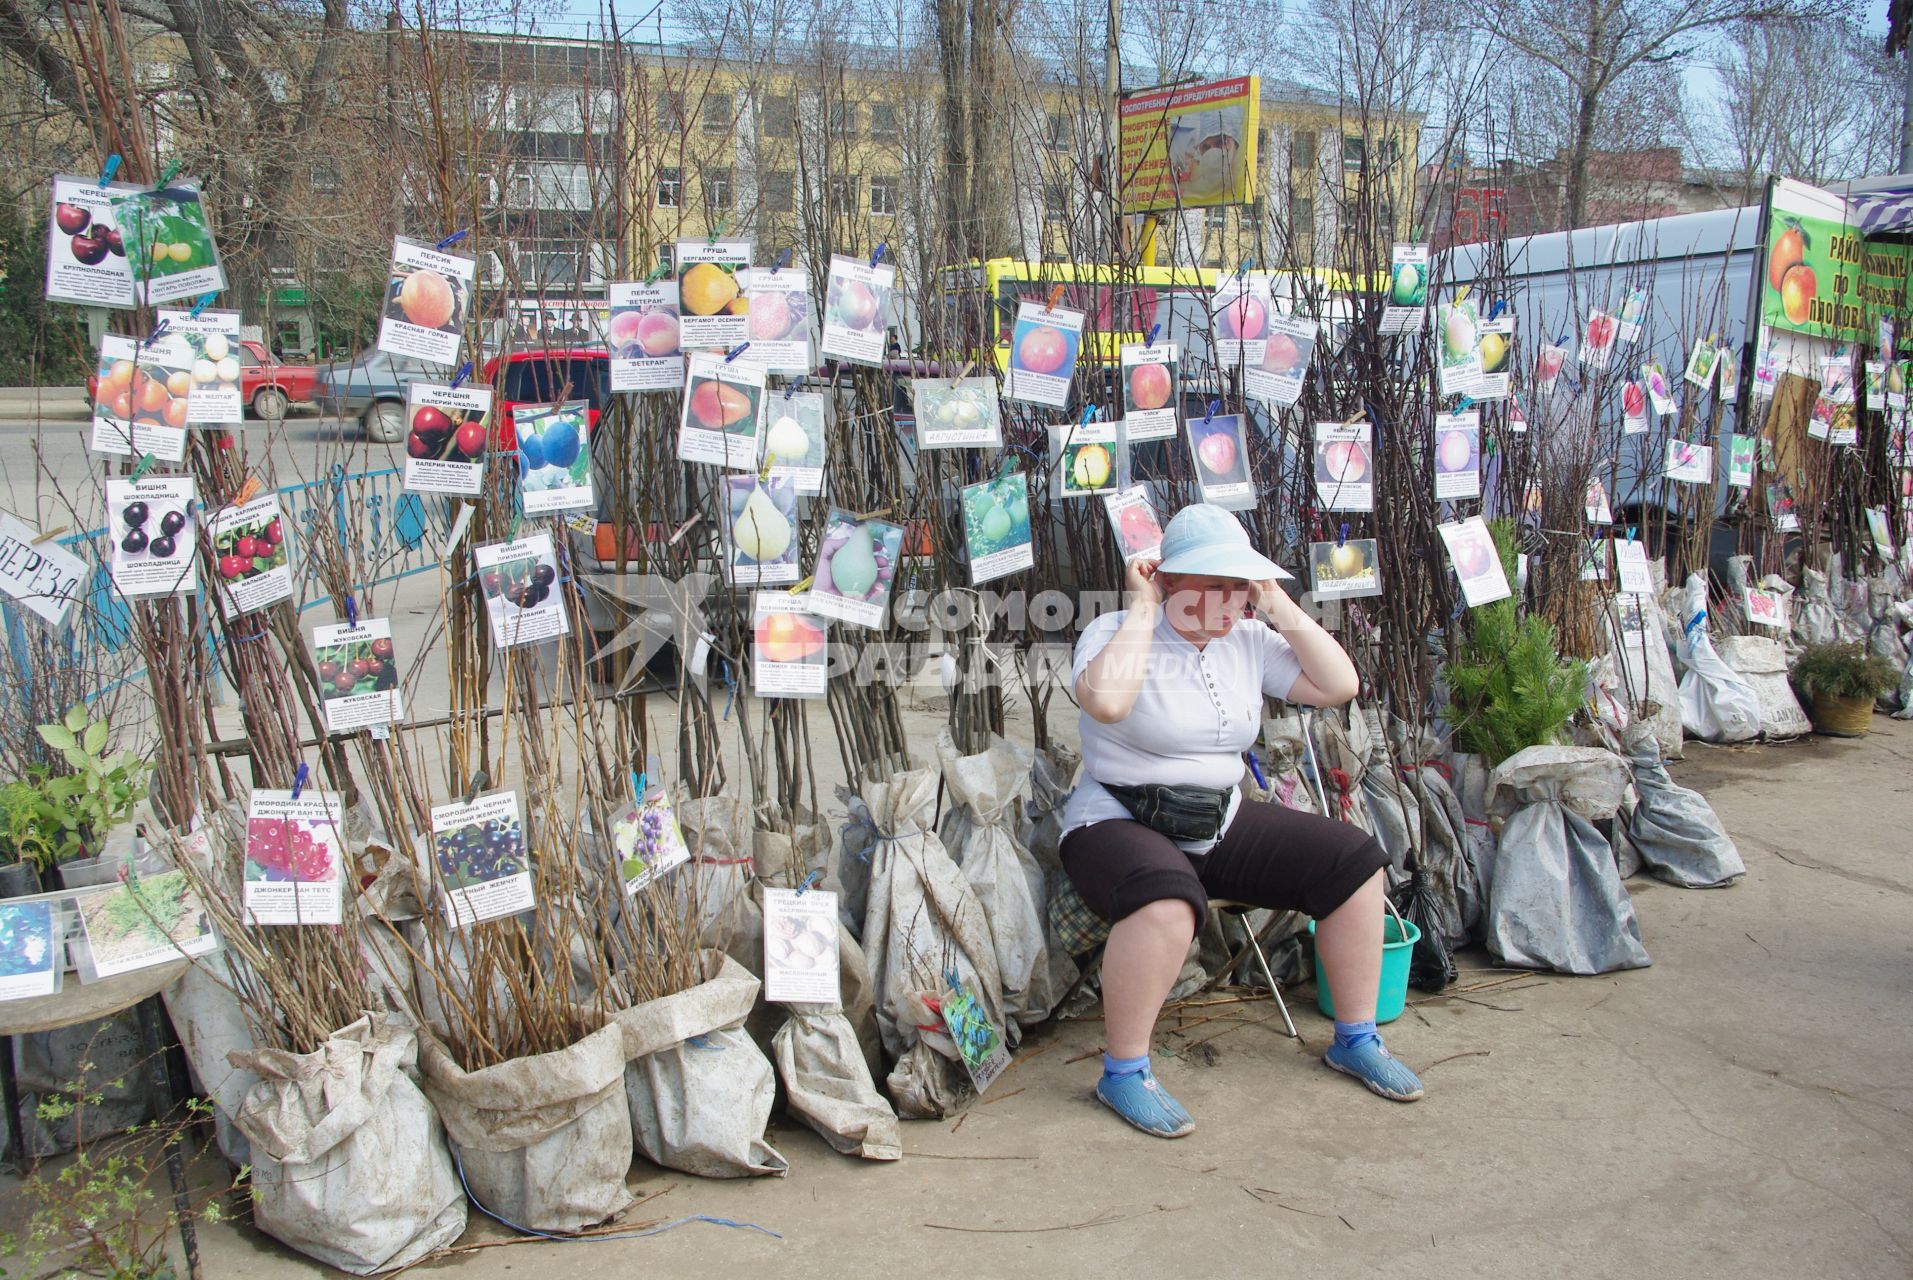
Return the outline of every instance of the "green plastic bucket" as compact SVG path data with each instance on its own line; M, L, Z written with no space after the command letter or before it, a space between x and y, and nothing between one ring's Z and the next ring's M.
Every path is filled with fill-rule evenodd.
M1390 915L1384 919L1382 964L1380 972L1375 1021L1379 1024L1391 1022L1401 1016L1405 1007L1412 948L1421 936L1417 927L1390 910ZM1316 1004L1321 1013L1332 1019L1335 1012L1330 987L1318 953L1315 960ZM1316 922L1310 921L1309 932L1313 936Z

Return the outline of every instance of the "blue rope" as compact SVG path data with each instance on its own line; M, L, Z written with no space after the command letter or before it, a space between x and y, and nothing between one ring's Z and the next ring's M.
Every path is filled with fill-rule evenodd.
M701 1222L730 1228L756 1231L780 1240L784 1238L781 1234L759 1225L703 1214L693 1214L656 1227L638 1231L595 1234L589 1236L552 1234L521 1226L492 1211L478 1199L469 1186L456 1145L448 1144L465 1194L474 1206L483 1214L519 1234L559 1242L589 1242L639 1239L661 1234L688 1223Z

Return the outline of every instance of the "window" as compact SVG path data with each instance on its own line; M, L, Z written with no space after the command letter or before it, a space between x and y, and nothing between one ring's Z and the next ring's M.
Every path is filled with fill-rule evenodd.
M1384 235L1392 235L1395 224L1395 214L1393 202L1385 200L1376 202L1375 211L1375 222L1380 233Z
M1378 165L1383 172L1391 171L1397 163L1399 156L1399 141L1391 136L1378 140L1376 149Z
M789 170L774 170L766 173L761 177L760 196L763 211L767 213L791 213L794 206L794 172Z
M1047 114L1045 144L1050 149L1056 151L1067 151L1071 149L1072 132L1068 116L1062 113L1051 112Z
M795 117L793 99L788 96L774 96L765 98L762 105L762 129L764 136L774 138L790 138L794 136Z
M733 104L727 93L712 92L705 97L702 104L702 128L706 133L723 134L731 131L733 124Z
M1064 220L1068 215L1068 199L1063 183L1058 180L1044 181L1042 194L1043 202L1043 215L1046 220L1055 221Z
M1293 167L1305 170L1313 170L1317 163L1317 135L1309 130L1298 130L1293 134L1292 145Z
M1343 167L1345 171L1355 171L1362 168L1366 157L1366 139L1360 135L1343 135Z
M870 213L874 216L893 216L898 212L899 194L899 178L892 176L877 176L870 179Z
M242 368L258 367L259 362L250 347L243 343L239 345L238 354L239 362Z
M827 126L830 133L843 136L855 135L857 122L857 109L856 104L839 99L829 105Z
M732 203L732 171L728 168L705 170L702 180L706 204L711 211L730 210Z
M675 90L658 93L655 100L654 129L663 132L677 132L682 130L684 123L684 104L683 95Z
M900 136L897 108L893 103L871 103L869 110L869 128L870 136L873 140L883 142L896 142Z
M523 209L535 207L536 189L534 177L529 171L514 175L512 183L512 206Z
M855 178L836 177L829 180L829 193L831 208L827 213L849 212L857 207L857 182Z
M1226 230L1227 224L1227 211L1226 207L1217 206L1204 209L1204 226L1206 231L1220 232Z
M1314 211L1312 198L1307 196L1293 196L1290 201L1290 233L1298 238L1312 233L1314 225Z
M682 184L681 172L677 167L659 168L657 176L657 207L662 208L680 208Z

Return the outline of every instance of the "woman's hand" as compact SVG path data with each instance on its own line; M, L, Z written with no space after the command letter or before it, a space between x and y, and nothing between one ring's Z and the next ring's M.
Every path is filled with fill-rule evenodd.
M1156 576L1159 562L1136 559L1125 563L1125 585L1129 607L1152 606L1160 608L1165 598L1161 583Z
M1306 617L1276 579L1260 580L1252 584L1252 605L1259 612L1279 631L1293 626L1296 618Z

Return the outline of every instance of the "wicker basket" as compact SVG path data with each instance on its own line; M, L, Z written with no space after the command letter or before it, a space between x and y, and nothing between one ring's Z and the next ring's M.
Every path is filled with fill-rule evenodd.
M1809 710L1815 731L1826 736L1845 737L1860 737L1868 732L1875 699L1862 697L1844 697L1817 693L1812 699Z

